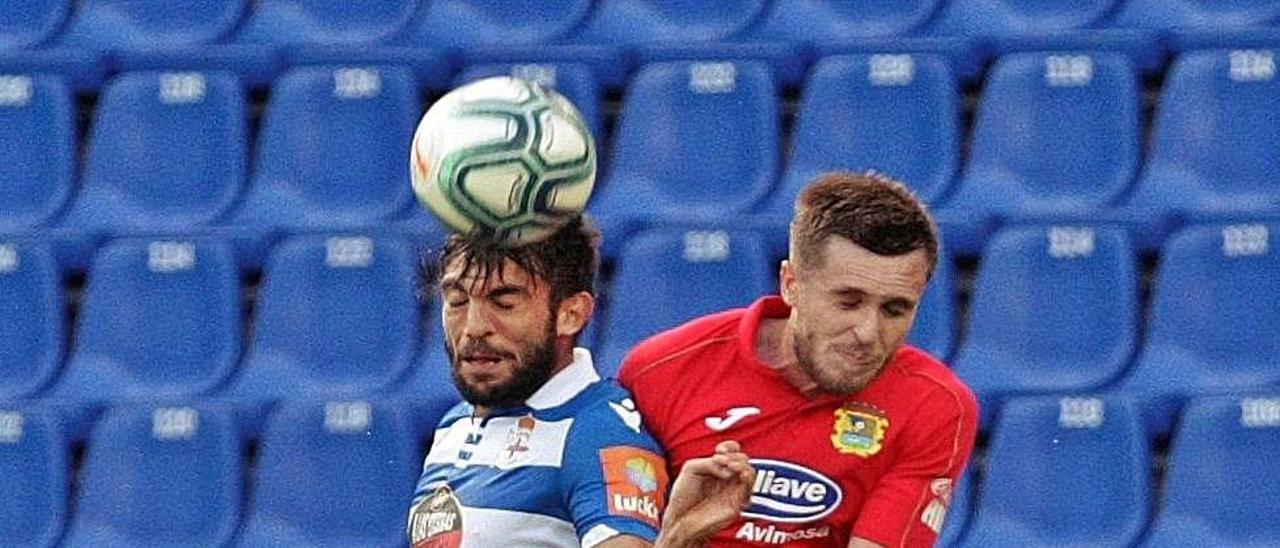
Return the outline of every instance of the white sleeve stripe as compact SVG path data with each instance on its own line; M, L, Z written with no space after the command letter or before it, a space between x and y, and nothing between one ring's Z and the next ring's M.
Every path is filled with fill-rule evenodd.
M590 529L581 539L581 544L582 548L592 548L609 539L620 534L620 532L604 524L598 524Z

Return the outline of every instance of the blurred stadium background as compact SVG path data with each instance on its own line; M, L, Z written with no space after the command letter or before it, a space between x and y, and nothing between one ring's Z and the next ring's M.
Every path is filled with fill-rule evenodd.
M945 528L943 546L1278 546L1280 482L1280 261L1270 248L1270 232L1280 228L1280 94L1274 48L1280 45L1280 0L706 0L31 0L0 3L0 546L401 546L404 512L435 418L457 398L444 365L434 301L419 305L418 255L438 245L444 233L413 201L405 152L418 117L445 89L482 75L513 74L545 82L569 96L593 124L604 164L590 211L606 230L605 305L586 340L607 373L638 338L704 312L745 303L774 288L790 198L813 175L827 169L877 170L906 181L935 209L947 252L911 339L952 364L982 397L984 434Z

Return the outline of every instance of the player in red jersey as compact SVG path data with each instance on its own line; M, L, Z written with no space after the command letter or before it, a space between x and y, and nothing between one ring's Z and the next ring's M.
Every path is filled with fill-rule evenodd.
M780 267L781 296L764 297L749 307L709 315L655 336L637 346L624 362L620 375L675 470L689 459L710 453L720 440L736 439L758 472L749 505L740 518L714 536L711 546L932 547L944 520L954 484L966 465L976 435L977 403L971 391L941 362L904 342L937 259L936 227L926 211L904 186L882 176L838 173L822 176L801 193L791 227L790 257Z

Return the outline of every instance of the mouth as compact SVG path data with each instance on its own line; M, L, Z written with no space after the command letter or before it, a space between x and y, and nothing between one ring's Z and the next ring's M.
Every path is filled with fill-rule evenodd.
M848 362L860 368L868 368L873 367L879 362L869 352L841 349L837 349L836 354Z
M469 372L481 375L491 375L498 372L498 366L511 357L507 355L495 353L483 353L477 352L460 355L459 358L460 365Z

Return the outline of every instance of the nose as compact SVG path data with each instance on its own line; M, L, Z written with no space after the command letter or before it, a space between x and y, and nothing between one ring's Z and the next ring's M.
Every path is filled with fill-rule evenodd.
M493 332L493 325L492 320L482 306L468 305L465 314L462 334L467 338L481 339L489 335Z
M880 316L877 310L872 307L862 307L854 313L852 320L853 320L852 330L854 337L860 345L872 344L877 340L880 326Z

